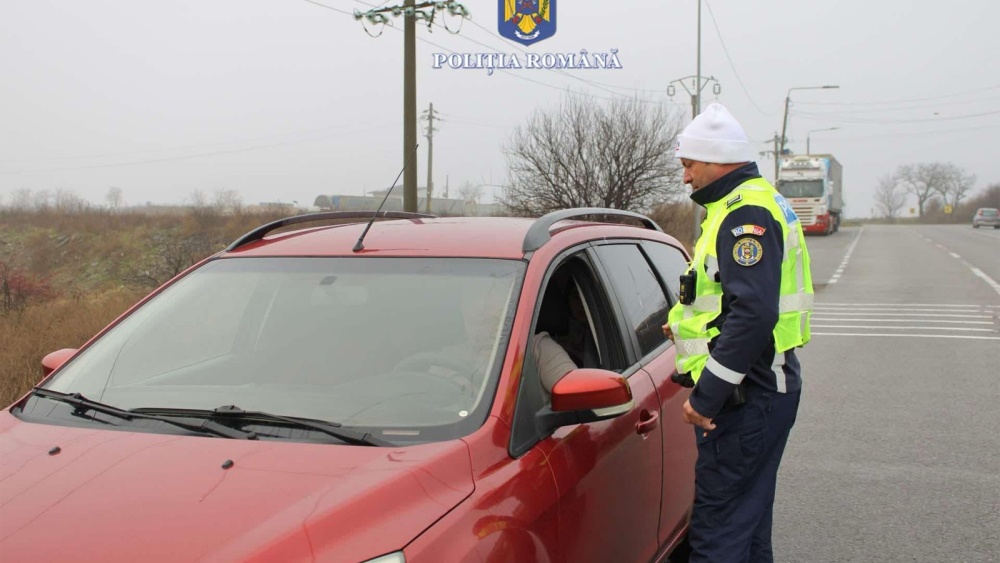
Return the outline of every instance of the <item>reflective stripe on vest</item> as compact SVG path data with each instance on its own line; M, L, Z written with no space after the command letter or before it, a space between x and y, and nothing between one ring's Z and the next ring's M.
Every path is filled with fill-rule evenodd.
M810 338L810 319L813 300L813 291L808 255L801 226L788 204L769 183L762 179L754 179L743 183L730 194L743 196L731 208L719 201L707 205L706 218L702 224L702 235L696 243L694 256L688 270L696 272L695 301L689 305L675 304L667 317L674 336L677 369L681 373L688 373L696 382L709 359L709 342L719 334L719 329L708 327L722 312L722 289L715 277L719 270L716 246L718 231L729 213L746 205L754 205L766 208L781 226L783 238L783 255L778 307L779 317L773 332L776 354L781 354L791 348L804 345ZM735 380L740 375L727 369L724 374L720 374L710 367L716 375L726 375L725 380ZM794 218L790 225L788 218Z

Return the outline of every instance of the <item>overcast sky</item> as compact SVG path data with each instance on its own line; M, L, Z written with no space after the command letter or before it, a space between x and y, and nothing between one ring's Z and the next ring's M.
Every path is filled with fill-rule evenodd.
M66 190L100 204L110 186L121 187L127 204L186 202L194 190L238 189L247 204L268 201L311 203L318 194L358 194L389 185L402 167L402 20L373 39L348 12L367 9L380 1L320 0L332 10L301 0L165 0L157 2L114 0L0 0L0 202L9 201L15 189ZM793 90L788 132L791 150L804 153L809 131L840 126L840 130L811 132L812 153L831 152L843 163L847 216L869 216L875 179L904 163L953 162L978 176L977 190L1000 179L1000 0L845 0L818 2L783 0L702 0L702 75L716 77L722 93L705 88L703 105L717 99L731 110L762 152L780 126L788 88L833 84L838 90ZM417 27L418 112L432 102L444 120L434 138L435 192L448 181L453 191L465 181L502 185L506 182L502 144L533 110L553 107L568 88L600 99L637 96L677 106L687 121L691 100L680 86L672 99L665 94L671 81L696 74L697 0L628 1L558 0L556 35L526 48L497 35L497 0L464 1L472 16L455 36L440 28ZM496 72L432 68L434 53L578 53L581 49L604 53L616 48L623 69L558 71L527 69ZM418 179L426 180L426 141L421 137ZM774 163L761 157L761 170L770 180ZM461 20L445 20L454 29Z

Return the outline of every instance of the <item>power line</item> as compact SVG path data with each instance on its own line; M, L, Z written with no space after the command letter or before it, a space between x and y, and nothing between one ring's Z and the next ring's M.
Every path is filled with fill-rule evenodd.
M616 98L587 94L590 98L614 101L629 100L634 100L641 103L654 104L680 105L673 102L665 101L647 100L639 98L632 98L616 92L611 92ZM569 91L567 88L542 82L514 72L504 69L496 68L495 72L502 73L545 87L565 91ZM452 54L461 54L451 49L443 46L421 37L417 37L417 40ZM584 82L588 82L587 80L581 79L570 74L566 75L576 78ZM464 36L458 36L471 41L476 41ZM560 69L543 69L556 72ZM500 51L493 50L499 54ZM486 46L492 49L496 48Z
M991 102L1000 100L1000 97L991 97L989 98L981 98L973 100L959 100L955 101L897 107L878 108L866 109L843 109L829 108L831 111L823 113L813 113L813 115L830 115L853 114L864 114L922 109L935 108L961 104L965 105L983 102ZM796 105L802 104L804 102L796 102ZM818 108L822 110L827 108Z
M112 158L144 154L169 152L216 147L273 139L278 139L332 131L343 129L345 125L337 125L280 134L276 134L210 143L169 147L153 149L97 154L28 159L18 159L0 160L0 164L9 164L39 162L49 162L71 160L81 160L95 158Z
M836 137L831 140L842 141L848 141L883 138L888 138L906 136L912 136L931 135L991 129L995 129L1000 130L1000 125L991 125L989 126L979 126L973 127L926 131L898 133L851 137Z
M305 2L318 6L353 17L355 15L351 12L345 11L313 0L302 0Z
M253 151L324 140L324 137L310 139L303 139L291 141L212 152L134 161L118 163L63 167L38 170L18 171L12 172L0 171L0 175L16 175L57 172L119 167L155 163L176 161ZM357 130L369 130L379 127L396 126L396 123L378 125L366 124L356 127Z
M843 122L847 123L870 124L894 124L913 123L943 121L959 119L963 119L1000 114L1000 110L955 116L917 119L884 120L844 117L838 117L834 115L822 114L796 113L792 114L809 119L818 119Z
M614 101L619 101L623 99L634 99L640 103L655 104L680 105L674 102L650 100L631 98L623 94L602 89L617 97L613 98L602 96L590 95L590 98ZM496 72L502 72L516 78L548 88L566 91L564 87L546 83L503 69L496 69ZM461 54L453 50L418 36L417 40L452 54ZM560 69L544 69L549 71L562 73L572 78L591 85L598 85L602 84L575 76ZM496 53L503 53L496 48L463 35L458 36L493 50ZM353 14L339 10L312 0L302 0L313 4L339 12L354 16ZM501 38L476 22L471 18L467 18L473 25L488 32L491 36ZM642 90L603 84L608 86L632 90L639 92L651 91L658 92L658 90ZM448 30L445 26L435 23L432 25ZM403 31L390 25L389 28L399 32ZM522 54L528 52L518 48ZM363 4L360 0L354 0Z
M560 69L544 69L568 76L574 79L596 87L601 90L616 96L620 96L625 97L625 95L618 92L608 90L602 86L640 92L663 92L659 90L638 89L613 85L599 82L582 78ZM486 28L471 18L469 18L470 23L474 26L484 31L493 38L505 39L487 28ZM462 37L495 51L493 52L500 52L495 46L487 45L470 38ZM527 54L527 51L511 43L510 46L523 54Z
M802 105L821 105L840 106L844 105L848 106L861 105L893 105L903 103L930 101L958 97L981 92L996 90L1000 89L1000 85L996 85L990 87L939 96L907 99L902 100L858 102L810 102L804 101L795 103Z
M753 106L761 113L768 116L772 116L775 114L766 112L762 110L750 95L746 86L739 74L725 44L721 31L708 0L704 0L707 7L724 52L732 70L734 73L746 96Z

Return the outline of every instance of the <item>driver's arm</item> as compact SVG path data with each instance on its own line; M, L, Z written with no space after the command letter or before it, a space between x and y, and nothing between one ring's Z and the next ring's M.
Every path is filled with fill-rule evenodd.
M565 350L556 342L552 339L548 333L543 331L534 335L532 339L532 356L536 362L541 382L546 392L551 393L552 387L565 375L570 371L578 368Z

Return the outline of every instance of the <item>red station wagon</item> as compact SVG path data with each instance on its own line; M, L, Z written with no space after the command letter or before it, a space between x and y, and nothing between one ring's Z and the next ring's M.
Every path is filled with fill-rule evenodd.
M42 361L48 378L0 416L0 558L6 561L308 561L402 563L480 562L661 562L683 548L694 496L694 431L680 419L688 391L672 382L675 351L660 331L688 258L681 245L646 217L622 211L589 208L559 211L537 218L439 218L413 213L378 213L379 221L273 231L315 220L362 219L360 213L316 213L264 225L157 289L80 349L55 351ZM545 331L577 365L550 388L541 382L533 340ZM642 227L577 220L597 216L635 219Z

